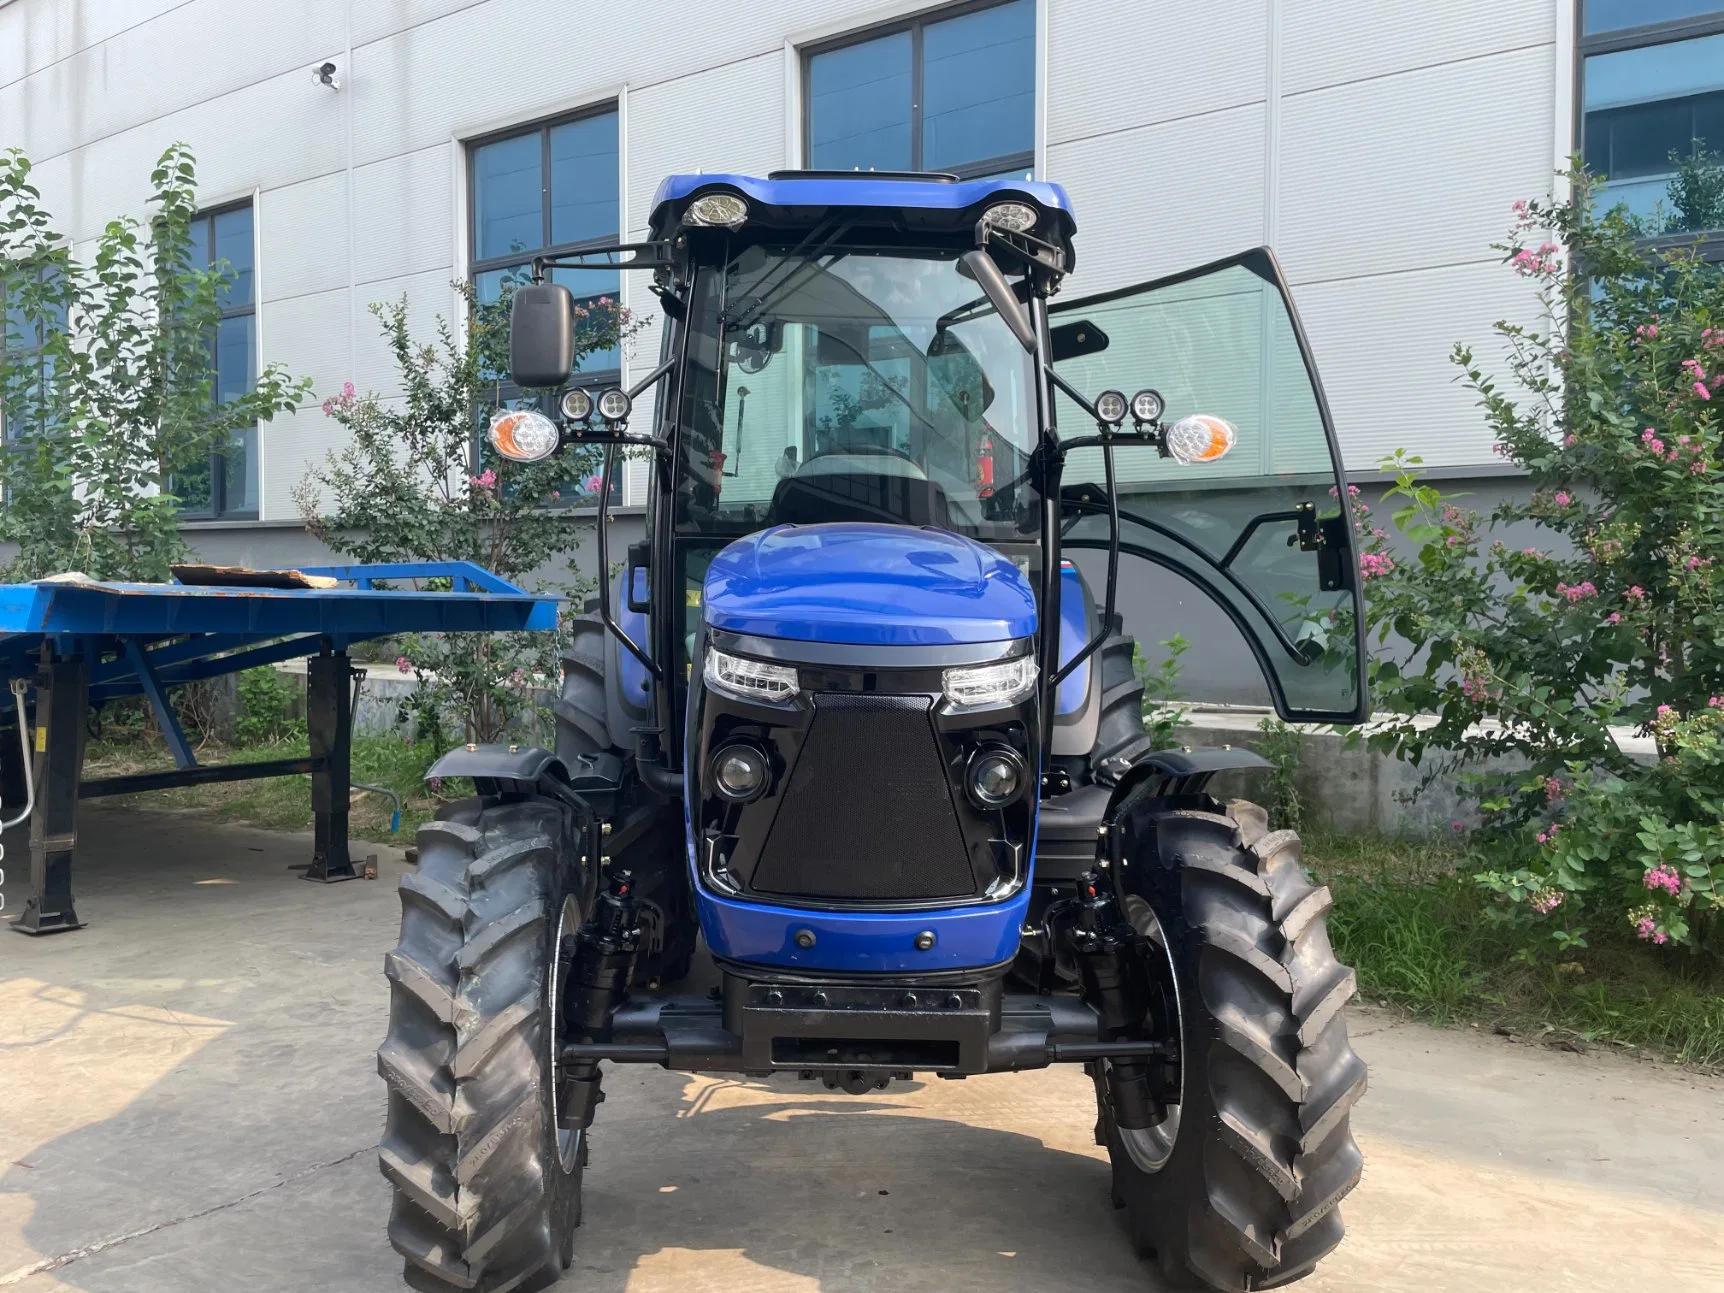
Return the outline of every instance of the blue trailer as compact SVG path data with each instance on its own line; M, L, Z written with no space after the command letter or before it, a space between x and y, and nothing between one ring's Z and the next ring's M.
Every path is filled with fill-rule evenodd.
M8 681L7 730L0 732L0 755L10 775L1 815L9 825L30 822L30 862L22 912L10 922L17 933L42 934L79 928L71 886L78 800L170 787L310 773L316 829L306 878L329 882L355 877L348 838L352 712L357 678L348 653L354 644L404 633L550 631L557 626L557 599L531 594L469 562L317 567L296 572L338 581L332 588L113 583L68 578L0 587L0 671ZM308 757L220 765L199 765L167 695L173 686L308 656ZM114 699L145 696L175 761L173 770L89 780L82 778L86 730L93 710ZM423 580L446 584L449 591L422 591Z

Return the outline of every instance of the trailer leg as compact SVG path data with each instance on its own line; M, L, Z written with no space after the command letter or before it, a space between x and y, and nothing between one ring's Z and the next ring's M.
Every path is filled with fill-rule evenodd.
M11 925L19 933L39 935L81 928L74 906L71 879L76 840L76 813L83 762L88 701L88 675L86 663L81 657L45 660L37 682L34 770L38 795L30 821L30 887L22 914Z
M303 878L329 883L358 877L350 857L348 833L351 787L352 677L349 657L345 650L334 650L327 640L320 654L308 660L307 712L310 753L313 759L312 797L315 820L314 858Z

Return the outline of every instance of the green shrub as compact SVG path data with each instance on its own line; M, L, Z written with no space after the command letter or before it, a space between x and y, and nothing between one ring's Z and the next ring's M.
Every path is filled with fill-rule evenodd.
M272 667L265 666L244 671L237 678L238 711L235 722L235 737L238 744L245 746L276 744L304 736L305 724L299 713L299 691L288 678Z
M1152 749L1164 749L1175 745L1178 731L1189 725L1183 709L1174 703L1183 697L1177 683L1181 657L1190 645L1180 634L1160 643L1166 653L1158 665L1151 667L1138 646L1134 650L1133 668L1143 684L1142 707L1144 729L1153 739Z
M1526 473L1530 489L1482 516L1418 477L1418 459L1398 455L1385 465L1395 473L1393 522L1413 551L1394 544L1355 497L1371 628L1380 645L1371 673L1377 707L1393 714L1369 739L1417 763L1433 753L1466 764L1506 755L1531 770L1515 777L1473 775L1483 822L1471 841L1478 875L1502 920L1546 931L1560 947L1584 946L1588 921L1607 921L1651 943L1718 947L1724 889L1724 488L1719 447L1724 390L1724 269L1688 248L1649 248L1625 211L1595 212L1589 176L1577 173L1568 200L1516 204L1514 229L1498 250L1541 293L1543 325L1498 324L1508 378L1495 377L1465 346L1455 350L1503 458ZM1653 738L1656 758L1640 762L1620 750L1611 727L1625 725ZM1531 526L1533 538L1510 545L1490 533L1507 525Z

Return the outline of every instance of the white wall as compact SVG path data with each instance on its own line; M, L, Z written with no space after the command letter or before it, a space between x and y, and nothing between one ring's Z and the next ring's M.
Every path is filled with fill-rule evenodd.
M650 195L664 173L678 169L762 171L796 163L797 45L919 7L866 0L716 0L628 7L531 0L20 0L0 8L0 146L21 145L36 162L43 195L73 237L88 239L115 213L141 210L151 161L175 139L192 145L209 202L253 195L257 210L262 356L314 379L320 398L346 381L386 392L393 378L366 306L405 295L419 326L450 310L466 253L462 139L592 102L618 99L624 123L623 232L643 233ZM1547 191L1567 108L1557 0L1210 0L1043 0L1043 174L1070 187L1079 215L1080 267L1072 293L1119 286L1269 241L1282 255L1324 373L1351 467L1364 469L1401 444L1436 464L1487 466L1491 460L1470 396L1453 384L1446 354L1457 339L1484 343L1495 318L1527 315L1529 296L1488 250L1514 198ZM263 429L263 517L290 518L292 487L334 442L334 426L314 409ZM310 68L327 58L339 64L340 92L315 84ZM655 361L656 334L637 345L636 372Z

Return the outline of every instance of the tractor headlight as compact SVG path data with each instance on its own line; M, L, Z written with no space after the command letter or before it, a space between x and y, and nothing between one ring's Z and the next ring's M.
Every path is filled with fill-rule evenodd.
M684 215L684 223L693 226L714 226L735 229L745 223L748 215L748 205L742 197L731 193L717 192L700 196L690 203Z
M943 688L946 701L955 710L1000 707L1022 700L1034 690L1038 671L1034 656L1025 655L1015 659L995 664L945 669L943 673Z
M1153 389L1144 389L1136 393L1131 399L1131 410L1134 420L1139 423L1148 424L1157 423L1165 409L1165 404L1161 395Z
M557 427L549 418L534 410L499 410L492 417L489 428L489 440L502 456L519 462L534 462L550 457L557 449L560 439Z
M984 745L972 755L967 768L966 787L968 795L976 806L986 811L996 810L1007 806L1019 798L1028 779L1025 761L1014 749L1003 745Z
M755 799L765 790L769 777L770 767L765 753L753 745L738 743L721 748L712 758L710 766L712 787L723 799L739 803Z
M1035 207L1023 202L1002 202L987 208L981 217L984 224L1011 232L1023 233L1032 230L1040 220L1040 214Z
M575 422L584 422L590 419L594 411L594 402L590 391L578 386L565 392L560 399L560 409L565 419Z
M793 699L799 692L798 675L794 668L733 656L710 648L706 654L703 675L705 683L711 688L730 697L747 701L781 704Z
M601 392L595 404L599 415L605 422L612 424L623 422L628 418L632 408L632 402L628 394L619 388L610 388Z

